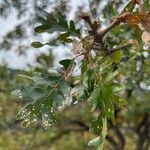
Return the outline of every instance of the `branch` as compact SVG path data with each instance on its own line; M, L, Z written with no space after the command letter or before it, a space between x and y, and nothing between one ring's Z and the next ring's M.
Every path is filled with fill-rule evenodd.
M119 127L115 125L111 124L113 123L111 121L110 124L114 130L117 136L118 136L118 141L119 139L120 143L119 149L122 150L124 149L125 143L125 139ZM119 111L119 110L118 109L118 111Z
M54 137L50 139L51 143L53 143L61 138L65 135L70 133L71 132L84 132L87 130L81 129L75 129L71 128L73 129L69 128L71 129L60 130L62 131L60 132Z
M65 130L69 132L74 131L85 132L89 132L90 127L83 122L79 120L69 120L67 123L67 127L69 126L69 124L73 125L71 124L78 125L79 128L74 129L76 128L67 128L68 129ZM106 138L108 141L109 142L110 142L112 146L113 146L115 150L120 150L120 149L117 143L112 136L108 135L107 134ZM95 133L96 136L99 136L99 133Z
M105 53L107 55L111 54L112 52L117 51L121 49L125 48L133 44L133 40L128 42L128 43L122 46L117 48L118 49L109 49L107 44L104 39L106 33L116 26L120 24L121 22L125 22L126 17L131 14L127 12L126 12L124 13L123 13L115 17L111 24L106 27L105 29L98 31L100 27L100 23L101 22L97 21L92 22L92 20L88 14L86 13L81 14L81 16L80 17L90 26L91 30L89 31L89 35L95 36L94 37L94 43L93 47L96 48L97 50L97 47L94 47L96 44L97 42L100 46L99 49L102 49Z
M114 52L118 51L123 50L133 45L134 43L135 42L131 39L129 42L121 46L114 49L110 49L110 54L112 54Z
M92 20L89 15L90 14L84 13L83 13L79 16L90 26L91 30L92 31L89 31L90 36L91 35L93 35L96 34L94 35L98 34L97 31L101 24L99 21L96 21L92 22Z
M149 116L150 118L149 114L145 114L144 118L143 119L139 125L138 124L137 130L138 138L139 138L137 142L137 150L140 150L145 149L143 147L146 140L150 138L149 132L150 134L150 128L149 123L150 125L150 121Z
M115 150L120 150L120 149L117 143L114 139L114 138L108 135L107 134L106 138L112 145L113 146Z
M0 92L5 93L9 92L8 91L4 89L1 89L0 87Z
M89 15L90 14L84 13L83 13L79 16L90 26L91 30L93 28L93 24Z
M99 32L99 36L104 37L105 34L113 28L118 25L122 22L124 22L125 18L131 13L126 12L124 13L119 15L115 17L111 24L109 25L104 29Z
M120 149L123 150L125 145L125 139L122 133L118 127L116 125L115 128L116 133L118 136L121 143L120 145Z
M118 25L119 25L121 20L120 21L120 17L116 17L110 25L109 25L104 29L99 32L99 36L104 37L105 34L113 28Z

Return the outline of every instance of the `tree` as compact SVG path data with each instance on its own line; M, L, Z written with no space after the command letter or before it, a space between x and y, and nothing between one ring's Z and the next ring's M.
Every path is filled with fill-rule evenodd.
M71 130L80 131L86 131L90 130L96 137L89 142L88 145L100 149L115 149L121 150L127 147L125 143L133 138L137 135L138 137L136 147L137 150L147 150L149 146L149 107L148 103L149 93L149 70L148 66L149 62L149 46L150 35L149 30L150 24L149 7L150 5L148 1L143 2L136 0L130 0L124 7L121 12L117 12L115 6L121 6L121 2L116 3L113 1L109 2L104 8L102 12L106 22L103 29L102 21L96 18L99 11L97 7L96 9L95 3L99 4L101 2L95 1L90 2L91 13L81 13L80 17L88 26L77 24L72 20L68 21L63 13L57 10L50 13L43 11L43 15L36 17L40 24L33 30L37 33L42 33L46 32L50 34L56 33L55 34L54 38L44 44L40 41L31 42L32 47L36 48L40 48L46 45L53 46L57 46L61 44L71 46L73 57L64 59L59 62L61 66L60 68L52 72L47 65L44 69L36 69L33 75L27 73L20 76L27 80L27 85L23 84L16 90L11 93L17 95L22 99L30 101L18 114L17 118L23 121L22 124L24 127L29 126L38 126L40 120L45 128L53 128L53 126L65 126L58 120L61 120L61 115L58 111L70 111L67 109L75 107L73 105L87 107L90 114L90 117L85 121L69 119L67 123L77 125L81 128L66 130L59 133L56 139L67 133ZM79 72L75 73L75 68L77 68ZM125 105L126 109L122 109ZM78 112L80 108L77 107Z

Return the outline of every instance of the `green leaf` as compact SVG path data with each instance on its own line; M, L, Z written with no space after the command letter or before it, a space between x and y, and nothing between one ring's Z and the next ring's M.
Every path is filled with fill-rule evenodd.
M59 85L58 84L58 89L57 90L59 94L63 99L63 103L64 107L69 106L70 106L70 105L72 101L71 93L71 89L70 85L66 82L65 81L61 81Z
M125 90L125 86L119 83L112 83L111 85L114 93L124 90Z
M72 21L71 19L70 24L70 30L69 28L70 32L71 35L80 36L80 29L76 29L73 19Z
M58 87L58 91L59 90L63 92L63 94L68 95L70 93L71 89L70 85L66 82L65 81L61 81Z
M49 30L51 26L47 24L42 24L44 25L39 26L34 29L34 31L38 33L42 33L48 31Z
M101 138L100 136L97 137L91 140L88 144L88 146L93 147L97 147L102 143Z
M59 63L63 66L66 71L68 68L71 64L73 62L72 59L63 59L65 60L61 60Z
M114 123L114 107L112 101L114 95L113 90L111 86L106 84L107 83L103 83L103 85L102 83L100 87L101 89L101 98L103 102L104 103L102 107L104 110L104 112L108 118L112 118L111 119Z
M109 82L114 79L114 77L118 75L119 71L118 73L118 70L113 72L112 71L108 71L108 73L106 74L108 74L105 79L105 82Z
M48 90L44 87L43 89L42 86L38 87L31 87L25 86L21 86L20 91L20 97L23 99L36 100L44 98L48 93Z
M100 150L98 149L102 150L103 149L103 145L105 138L107 134L107 118L105 114L105 113L102 112L92 123L92 128L91 126L92 131L94 131L96 133L101 133L99 137L96 138L91 141L90 141L88 145L94 146L99 148L97 149Z
M59 46L60 44L57 39L53 39L51 40L44 45L55 46Z
M71 35L67 32L62 34L61 34L56 38L62 42L66 43L70 43L74 41L73 40L69 38L67 38Z
M55 16L58 18L58 22L60 25L61 26L65 28L68 28L68 25L66 20L66 16L64 15L60 12L57 12L59 13Z
M56 120L54 111L52 107L53 102L51 98L51 95L49 98L44 101L43 102L41 105L42 106L43 104L43 107L41 107L41 112L43 127L44 125L45 129L47 129L53 126L54 124L55 126Z
M23 128L24 127L31 126L34 126L37 122L37 116L38 116L36 112L35 111L35 106L33 104L30 104L26 105L22 110L21 109L17 115L17 119L20 120L24 121L22 123Z
M119 51L113 52L110 56L111 61L114 62L119 63L123 55L122 51L121 50Z
M44 74L37 75L31 76L33 77L29 76L20 74L19 76L30 80L37 83L37 84L42 85L53 87L57 82L58 84L58 82L60 79L60 77L55 75L42 75Z
M35 48L40 48L44 46L44 44L43 44L38 41L34 42L33 43L32 41L31 46Z
M20 98L21 96L22 98L20 91L20 89L16 89L11 92L12 95Z
M71 20L70 23L70 30L75 31L76 30L75 25L73 20Z
M17 119L21 120L22 119L26 118L27 116L31 114L31 112L33 109L33 104L29 104L27 105L19 111L17 115Z
M102 134L101 134L103 139L105 139L105 138L107 134L107 118L104 118L103 121L103 125Z
M98 104L98 102L100 98L100 89L98 88L95 90L94 90L90 97L89 96L88 102L90 102L92 108L91 109L93 112L95 110Z
M74 22L72 21L71 20L69 26L66 19L66 16L64 15L60 12L57 12L54 16L54 13L49 13L45 12L45 18L41 17L38 17L39 22L43 25L41 25L35 28L35 32L41 33L46 31L50 33L53 33L58 31L62 32L66 32L70 35L68 36L79 36L80 34L80 30L75 28ZM67 42L71 42L71 41L69 38Z
M82 44L83 48L87 50L89 50L92 46L94 42L94 36L87 36L83 39Z
M51 99L53 100L53 107L57 110L63 110L65 107L64 103L64 99L62 98L65 98L61 96L59 92L58 94L58 91L53 91L51 95Z
M44 18L40 16L36 16L38 17L36 18L39 23L44 24L48 23L48 21Z
M95 133L98 133L102 131L103 123L104 118L106 117L104 113L102 114L92 121L91 126L91 131Z
M40 118L42 119L43 126L47 129L53 126L56 122L54 110L53 111L52 104L53 102L49 96L47 99L43 99L43 100L41 99L34 102L25 106L18 114L17 117L18 120L23 120L22 125L24 127L31 126L35 126L33 125L37 124L37 119Z
M135 0L130 0L125 6L122 11L121 14L125 13L126 12L132 12L135 6Z
M123 106L127 105L127 101L124 99L116 95L114 95L113 101L116 105L120 107L125 107Z

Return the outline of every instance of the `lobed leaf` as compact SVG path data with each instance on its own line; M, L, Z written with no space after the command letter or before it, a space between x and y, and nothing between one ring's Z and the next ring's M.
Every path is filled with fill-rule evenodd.
M33 48L40 48L44 46L44 44L43 44L38 41L36 42L32 42L31 45Z
M63 59L65 60L61 60L59 63L63 66L66 71L71 64L72 62L72 59Z

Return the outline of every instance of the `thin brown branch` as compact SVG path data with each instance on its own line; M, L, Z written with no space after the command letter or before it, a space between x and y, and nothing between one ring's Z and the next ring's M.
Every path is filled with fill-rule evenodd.
M90 127L83 122L79 120L69 120L67 123L67 129L64 129L70 132L73 131L90 132L89 131ZM114 148L116 150L120 150L120 148L117 143L112 136L108 135L106 137L107 141L111 143L111 144ZM70 123L72 127L74 123L75 126L76 124L76 128L68 128L68 127ZM95 133L96 136L99 136L99 133ZM63 128L62 130L64 130Z
M100 22L99 21L95 21L93 22L89 15L86 13L81 14L81 16L80 17L90 26L91 30L89 31L89 35L95 36L94 37L94 43L93 48L95 48L95 43L96 45L96 43L100 45L99 49L105 52L106 55L110 55L112 52L120 50L132 45L133 43L133 41L130 41L126 44L122 46L115 49L109 49L109 48L105 40L104 41L106 33L110 31L110 30L116 26L118 26L121 22L125 22L126 17L130 14L126 12L124 13L123 13L115 17L114 18L112 22L104 29L99 31L100 26ZM97 50L99 48L97 47L96 47Z
M117 139L119 139L121 144L120 145L120 149L123 150L125 145L125 139L120 129L116 126L115 125L115 130L117 135L119 138Z
M114 52L118 51L123 50L133 45L134 43L133 39L132 41L131 39L129 42L121 46L114 49L110 49L110 54L112 54Z
M108 141L109 142L110 142L112 146L113 146L115 150L120 150L117 143L114 139L114 138L108 135L107 134L106 138Z
M91 30L93 28L93 24L91 19L89 15L90 14L84 13L83 13L79 16L90 26Z
M99 32L99 36L104 37L106 33L116 26L117 26L122 22L124 22L124 19L130 14L128 13L125 12L125 13L119 15L115 17L111 24L109 25L104 29Z
M116 17L111 24L106 27L106 28L102 30L98 33L100 35L98 36L104 37L105 34L109 31L116 26L120 24L120 17Z

